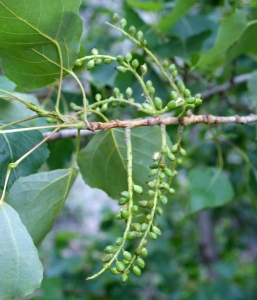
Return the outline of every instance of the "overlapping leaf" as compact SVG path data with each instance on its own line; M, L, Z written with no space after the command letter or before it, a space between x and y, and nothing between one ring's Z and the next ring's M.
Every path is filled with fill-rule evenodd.
M229 180L223 172L217 169L208 167L204 167L202 168L195 168L189 172L189 189L190 193L189 208L189 213L194 213L201 210L205 209L212 208L224 205L233 199L234 193L233 188Z
M38 131L27 131L25 132L20 132L4 134L0 134L0 171L1 169L0 178L0 188L3 188L7 169L9 163L14 162L30 150L36 145L43 139L43 135ZM16 168L12 170L8 183L8 189L16 179L22 176L26 176L33 173L37 172L38 170L48 157L49 152L45 143L38 148L34 151L19 164ZM8 128L17 128L17 126L9 126ZM0 125L4 125L1 122Z
M63 170L58 170L47 172L43 172L20 178L14 183L8 195L7 201L18 213L23 223L26 227L33 240L35 245L39 245L46 235L51 229L63 206L70 189L79 171L75 169L65 169Z
M90 142L87 147L80 151L78 162L84 181L92 187L97 187L105 191L110 196L117 199L121 191L127 189L127 167L126 148L124 140L124 130L120 129L116 129L98 133ZM133 166L133 177L134 183L145 187L145 182L149 180L149 170L148 166L152 163L152 156L154 152L160 150L161 140L160 127L151 127L153 128L142 127L133 129L131 134L132 138ZM170 141L168 146L171 146Z
M15 299L18 297L24 297L32 292L39 287L43 277L43 268L39 259L37 251L29 234L22 222L17 212L9 205L3 202L0 206L0 262L0 300L10 300Z
M2 67L6 76L19 85L27 89L33 89L44 86L54 81L60 77L61 65L61 59L64 70L68 71L71 70L74 63L75 63L79 47L82 30L82 21L78 14L78 10L81 0L57 0L53 1L49 0L28 0L24 1L14 0L1 0L0 5L0 53Z

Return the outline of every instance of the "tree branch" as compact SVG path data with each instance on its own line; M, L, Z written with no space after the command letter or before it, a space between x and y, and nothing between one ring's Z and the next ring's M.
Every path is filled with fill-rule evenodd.
M185 126L192 124L197 124L201 123L210 124L232 123L243 124L247 124L253 122L257 122L257 115L253 114L246 116L237 116L239 115L231 116L224 116L202 115L196 115L192 114L192 115L180 119L177 117L161 117L161 116L143 119L122 121L120 120L112 120L109 122L104 123L102 122L90 122L90 126L94 132L91 132L87 130L81 130L81 135L84 136L91 135L95 133L100 130L105 130L115 128L124 128L128 127L132 128L146 126L151 126L163 124L168 125L181 124ZM53 135L49 140L50 141L66 138L73 138L77 137L77 129L67 129L59 132ZM46 136L51 133L47 132L43 134Z

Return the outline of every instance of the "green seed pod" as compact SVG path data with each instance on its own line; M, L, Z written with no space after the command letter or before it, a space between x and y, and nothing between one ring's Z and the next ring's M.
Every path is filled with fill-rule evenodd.
M127 53L125 56L125 60L128 62L130 62L132 60L132 56L131 53Z
M148 89L153 86L153 84L151 80L147 80L146 85L146 86Z
M113 245L109 245L105 247L104 252L108 253L109 254L113 253L115 251L115 247Z
M163 182L161 185L163 189L168 190L169 190L170 187L168 183L167 182Z
M142 241L142 245L144 248L147 244L147 241L148 240L144 239Z
M148 226L148 224L146 223L142 223L141 226L141 231L144 232L147 230Z
M176 70L175 69L172 73L172 77L175 78L178 76L178 71Z
M136 69L139 65L139 61L136 59L134 59L131 64L134 69Z
M129 261L128 261L124 259L123 258L122 263L125 265L129 263Z
M164 215L163 214L163 211L161 207L158 206L156 209L157 214L160 216Z
M145 263L143 259L141 258L137 258L137 266L141 268L141 269L145 267Z
M148 250L146 248L142 248L141 254L144 258L145 257L148 255Z
M100 101L102 99L102 95L98 93L95 95L95 100L98 101Z
M153 232L159 236L163 235L162 234L161 230L159 230L161 229L155 226L152 226L152 232Z
M117 66L115 69L120 73L124 74L127 70L128 69L122 66Z
M130 193L128 191L124 191L120 193L121 196L129 200L130 198Z
M122 220L121 212L120 212L116 214L115 217L117 220Z
M159 167L159 164L156 162L155 162L148 167L151 169L155 169ZM158 153L160 153L159 151Z
M154 196L155 195L155 191L151 190L150 190L146 193L150 196Z
M137 35L137 39L140 41L143 37L143 32L139 30L136 35Z
M124 251L123 254L123 258L128 261L130 261L132 258L132 254L130 252L126 251Z
M149 110L153 110L152 106L148 103L142 103L142 107L145 109Z
M151 86L152 87L149 87L148 91L149 89L149 93L151 96L155 94L155 88Z
M163 205L166 205L168 201L168 198L167 197L162 195L162 197L161 195L159 199L160 201Z
M119 205L123 205L127 203L128 201L128 199L123 197L121 197L118 202Z
M127 209L122 209L121 212L121 217L124 219L128 219L129 215L129 213Z
M121 64L122 63L124 62L124 57L122 55L118 55L116 58L117 62Z
M169 66L169 62L166 60L165 59L162 63L163 67L166 68Z
M195 95L195 98L201 98L201 94L199 93Z
M101 261L105 263L109 262L112 258L113 256L113 254L107 254L101 257Z
M108 270L109 270L111 265L108 263L104 263L103 265L103 269Z
M173 153L169 153L168 152L167 157L170 161L174 161L176 158L174 154Z
M108 103L104 103L101 108L101 112L103 113L107 111L108 109Z
M179 96L179 94L175 91L171 91L170 95L173 100L177 100Z
M195 104L187 104L186 107L188 109L194 109L195 108Z
M139 267L135 266L133 268L133 273L138 276L142 275L141 274L141 269Z
M158 172L158 169L152 169L149 173L149 177L154 176L156 176Z
M149 232L149 236L152 240L156 240L158 238L157 234L153 232Z
M140 70L143 77L147 72L148 70L148 68L147 66L145 62L143 65L140 65Z
M120 91L116 86L113 90L114 95L117 97L120 95Z
M180 147L179 152L181 156L185 157L187 155L186 150Z
M135 26L131 25L129 28L129 32L131 36L134 36L135 32L136 34L136 30Z
M168 190L170 194L174 195L176 193L175 189L171 188Z
M151 207L152 209L154 205L154 201L153 200L149 200L147 204L147 208L151 209Z
M175 64L171 64L169 67L169 72L172 73L175 69L176 71L176 67Z
M127 98L131 98L131 97L133 93L133 91L131 87L129 87L127 88L125 93L126 93Z
M180 158L177 159L177 164L180 165L182 165L183 164L183 160Z
M136 214L138 211L138 206L137 205L133 205L131 208L131 210L132 214Z
M98 49L94 48L91 50L91 53L94 55L98 55L99 51L98 53Z
M151 215L149 213L146 217L147 222L148 221L151 221L153 219Z
M202 100L197 98L195 102L196 107L197 106L202 104Z
M127 238L130 239L135 239L136 237L136 232L134 231L129 231L127 235Z
M121 272L125 270L125 267L123 263L119 262L117 262L115 266L117 271Z
M162 101L159 97L155 97L154 100L155 107L158 109L162 109Z
M178 151L178 144L174 144L171 148L172 149L170 149L172 153L174 153Z
M165 145L162 147L162 151L160 151L164 154L167 154L169 151L169 147L168 149L167 145Z
M112 104L111 104L113 108L117 107L118 103L116 102L112 102Z
M166 169L165 167L164 172L166 175L166 176L171 177L173 177L173 171L171 169L167 168Z
M176 107L176 102L172 100L173 101L169 101L167 105L168 109L171 110L175 109Z
M101 64L102 63L102 59L101 58L98 58L94 59L95 66L97 66Z
M138 185L134 185L133 188L134 192L138 194L143 194L143 188L142 187Z
M117 23L119 20L119 15L116 13L114 13L112 18L114 23Z
M189 89L185 89L184 92L184 96L188 98L191 96L191 91Z
M197 98L191 97L189 97L186 101L187 104L191 104L195 103L196 99Z
M160 179L164 179L166 176L167 175L163 172L161 172L160 177L159 175Z
M122 237L118 237L116 240L115 244L118 246L121 246L123 242L123 238Z
M128 280L128 275L125 273L121 275L120 280L123 284L124 283Z
M141 224L139 223L133 223L132 226L133 230L139 232L141 231Z
M146 47L147 45L147 41L145 39L141 39L140 42L141 46Z
M154 181L147 182L147 186L150 188L155 188L157 183L157 181L156 180L152 180Z
M138 205L141 207L145 208L147 205L148 201L146 200L142 200L138 202Z
M127 20L124 18L120 20L120 24L123 29L127 24Z
M92 69L95 65L94 59L90 60L89 60L87 64L87 68L90 69Z
M104 58L104 63L108 65L109 64L113 61L112 60L107 58L105 60Z
M121 272L117 271L117 269L115 267L112 267L110 270L111 274L116 275L117 275Z
M134 254L137 256L141 255L142 249L139 247L134 250Z
M75 63L75 66L79 67L82 66L83 62L82 61L78 59Z
M141 237L143 233L141 232L136 232L135 230L135 234L136 238L137 238Z

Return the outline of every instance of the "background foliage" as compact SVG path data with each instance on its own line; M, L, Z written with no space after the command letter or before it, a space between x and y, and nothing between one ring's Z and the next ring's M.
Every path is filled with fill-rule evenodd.
M146 266L140 280L134 276L124 285L115 277L105 273L92 282L84 279L100 268L101 249L115 240L122 232L122 228L114 217L117 207L105 195L86 190L75 184L70 196L52 231L38 249L46 273L42 286L26 299L69 299L143 299L202 300L223 299L225 294L228 300L255 299L257 292L256 283L257 237L255 228L257 224L257 191L256 184L257 172L256 125L194 125L186 128L182 146L187 149L188 155L179 171L178 179L173 183L177 193L167 205L164 214L158 221L164 233L158 242L150 242ZM199 114L228 115L244 115L256 112L257 79L256 66L257 49L255 39L257 12L257 1L241 1L237 0L223 1L130 1L108 2L105 7L100 1L83 1L80 11L84 24L84 29L79 57L89 54L92 48L98 48L100 53L125 54L130 50L141 64L146 59L145 54L137 49L128 41L103 23L111 19L114 11L125 17L129 23L142 30L151 50L162 59L166 58L177 64L180 75L194 93L205 91L227 82L231 83L231 89L205 98L202 106L193 112ZM81 153L78 163L84 178L93 187L99 186L94 173L100 172L104 177L110 175L113 185L104 184L100 187L114 197L121 189L117 178L121 180L126 174L112 174L108 168L114 164L120 169L124 159L123 137L117 129L112 135L116 135L118 146L114 143L110 132L103 132L91 138L83 138L82 145L87 146ZM76 178L68 169L74 148L73 139L48 142L50 155L38 174L31 175L42 190L49 189L45 195L56 192L47 183L61 181L56 210L62 209L65 193L63 187ZM129 85L134 91L133 96L137 102L143 102L140 86L129 73L119 74L112 65L100 65L90 71L84 65L74 68L85 83L89 101L93 103L96 92L108 97L117 85L123 94ZM71 102L81 106L82 98L80 92L73 80L69 77L64 81L61 110L67 112ZM0 99L0 119L10 121L15 110L15 119L27 117L27 111L19 109L17 103ZM38 90L30 102L39 102L49 109L54 107L57 89L53 84L47 89ZM153 81L158 95L168 103L170 90L156 69L149 67L147 78ZM112 118L137 118L145 115L128 107L116 107L105 113ZM110 149L98 147L103 139L109 139L108 147L121 154L119 158L111 157L105 173L100 171ZM11 187L7 202L14 207L20 184L26 185L26 180L20 178ZM17 92L25 92L22 88L13 84L1 75L0 87ZM135 136L134 141L135 151L154 152L147 145ZM38 170L47 157L35 152L37 159L27 175ZM248 80L239 85L233 84L235 76L249 74ZM47 84L47 76L42 76L41 81L29 83L28 89ZM168 126L168 133L171 138L176 134L177 126ZM32 199L38 203L52 200L32 195ZM6 63L10 69L13 63L2 58L1 65L4 71ZM93 206L95 213L92 218L86 211L89 206ZM34 227L39 216L35 215L28 226ZM153 129L151 138L157 143L157 132ZM144 167L150 163L150 155L145 155ZM32 236L36 244L41 241L41 236ZM23 133L9 138L22 140ZM148 171L138 163L138 167L144 174ZM18 214L26 214L26 197L24 197L24 211ZM64 170L52 171L47 175L43 172L57 168ZM74 39L79 40L81 32L78 31ZM76 26L81 27L80 20L75 20ZM144 132L144 140L151 133ZM213 176L219 178L212 184ZM82 199L82 190L87 194ZM22 154L16 149L18 158ZM27 54L33 60L38 58ZM54 73L56 65L51 65Z

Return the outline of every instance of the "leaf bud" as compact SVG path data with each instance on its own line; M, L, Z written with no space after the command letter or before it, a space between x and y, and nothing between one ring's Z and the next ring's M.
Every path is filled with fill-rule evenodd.
M158 171L158 169L152 169L149 173L149 177L157 175Z
M112 60L107 58L105 60L104 58L104 63L108 65L109 64L113 61Z
M178 144L174 144L171 148L172 149L170 149L172 153L174 153L178 151Z
M174 195L176 193L175 190L176 189L171 188L168 190L170 194Z
M114 23L117 23L119 20L119 15L116 13L114 13L112 18Z
M117 220L122 220L121 212L120 212L116 214L115 217Z
M125 273L121 275L120 280L123 284L124 283L128 280L128 275Z
M162 63L163 67L166 68L169 66L169 62L166 60L165 59Z
M159 167L159 166L158 162L156 162L152 163L149 167L151 169L155 169Z
M143 192L143 188L142 187L138 185L134 185L133 188L135 193L142 194Z
M141 46L146 47L147 45L147 41L145 39L141 39L140 42Z
M95 95L95 100L98 101L100 101L102 99L102 95L98 93Z
M186 150L180 147L179 152L181 156L185 157L187 155Z
M197 98L195 102L196 107L197 106L202 104L202 99Z
M138 202L138 205L141 207L145 208L147 206L147 202L149 201L146 200L142 200Z
M142 275L141 274L141 270L138 266L134 266L133 269L133 273L138 276Z
M127 24L127 20L124 18L120 20L120 24L123 29Z
M190 98L186 99L186 103L189 104L194 104L196 100L196 98L192 97L188 97Z
M149 232L149 236L152 240L156 240L158 238L157 234L153 232Z
M129 231L127 235L127 238L130 239L135 239L136 238L136 234L135 233L137 232L133 231Z
M175 91L171 91L170 95L173 100L177 100L179 96L179 94Z
M131 87L128 87L125 92L128 99L131 98L131 97L133 93L133 91Z
M129 32L131 36L134 36L135 32L136 34L136 30L135 26L131 25L129 28Z
M95 65L94 59L90 60L89 60L87 64L87 68L90 69L92 69Z
M176 71L176 67L175 64L172 64L169 66L169 70L171 74L175 69Z
M131 64L134 69L136 69L139 65L139 61L136 59L134 59Z
M162 101L159 97L155 97L154 100L155 107L158 109L162 109Z
M152 219L152 217L149 213L146 217L147 222L148 221L151 221Z
M116 58L117 62L119 63L123 63L124 59L125 58L121 55L118 55Z
M161 195L159 199L160 201L163 205L166 205L168 201L168 198L167 197L162 195L162 197Z
M129 213L127 209L122 209L120 213L121 213L121 217L124 219L128 219L129 215Z
M141 230L141 226L140 223L133 223L132 226L133 230L137 231L138 232L142 231Z
M125 56L125 60L128 62L130 62L132 60L132 56L131 53L127 53Z
M145 267L145 263L143 259L138 257L137 260L137 266L141 268L141 269ZM141 251L142 253L142 250Z
M178 71L176 70L175 69L172 73L172 77L175 78L178 76Z
M144 232L148 229L148 224L146 223L142 223L141 226L141 231Z
M147 66L145 62L143 65L140 65L140 70L143 77L147 72L148 70L148 68Z
M97 66L101 64L102 63L102 59L100 58L95 58L94 60L95 66Z
M148 187L151 188L155 188L157 183L157 181L156 180L152 180L154 181L147 182Z
M114 95L117 97L120 95L120 91L116 86L113 90Z
M188 98L189 97L191 96L191 91L189 89L185 89L184 92L184 96Z
M147 204L147 208L151 209L151 207L152 209L154 205L154 201L153 200L149 200Z
M118 237L116 240L115 244L118 246L121 246L123 242L123 238L122 237Z
M104 252L108 253L109 254L113 253L115 251L115 247L113 245L109 245L105 247Z
M125 267L123 263L121 262L117 262L115 266L117 271L121 272L125 270Z
M180 165L182 165L183 164L183 160L180 158L177 159L177 164Z
M101 112L103 113L107 111L108 109L108 103L104 103L101 108Z
M111 274L116 275L117 275L121 272L117 271L117 269L115 267L112 267L110 270Z
M166 176L171 177L173 177L173 171L172 170L168 168L164 168L164 174L165 172Z
M148 89L153 86L153 84L151 80L147 80L146 85L146 86Z
M132 258L132 254L130 252L126 251L124 251L123 254L123 258L128 261L130 261Z
M148 250L146 248L142 248L141 254L144 258L145 257L148 255Z
M154 196L155 195L155 191L154 190L150 190L146 193L150 196Z
M194 109L195 108L195 104L187 104L186 107L186 109Z
M143 38L143 32L139 30L137 33L137 39L140 40Z
M181 92L184 92L185 88L184 82L182 80L178 80L176 84L177 84L177 86Z
M161 230L159 230L161 229L155 226L152 226L152 232L153 232L158 235L161 236L162 234Z
M132 214L136 214L138 211L138 206L137 205L133 205L131 208L131 210Z
M91 50L92 55L93 54L94 55L98 55L98 49L94 48Z
M149 93L151 96L154 95L155 91L155 88L151 86L152 87L149 87L148 91L149 89Z
M130 193L128 191L124 191L120 193L121 196L127 199L130 199Z
M175 109L176 107L176 102L172 100L173 101L169 101L167 105L168 109L171 110Z
M139 247L138 247L134 250L134 254L137 256L141 255L142 249Z
M121 197L118 202L119 205L123 205L127 203L128 201L128 199L123 197Z
M174 154L169 152L167 155L167 157L170 161L174 161L176 159Z
M117 66L116 69L118 72L124 74L127 70L128 69L122 66Z

